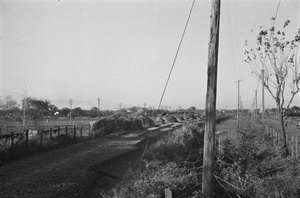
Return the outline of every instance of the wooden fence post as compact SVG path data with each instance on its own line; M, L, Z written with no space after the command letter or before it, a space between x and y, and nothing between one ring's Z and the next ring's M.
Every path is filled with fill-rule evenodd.
M82 138L82 126L81 124L80 131L80 138Z
M26 154L28 154L28 150L29 140L29 135L28 137L29 130L27 129L25 133L26 133L26 143L25 147L26 145L25 150L26 148L25 152L26 150Z
M69 127L65 126L65 131L67 137L68 134L68 128Z
M53 130L51 126L50 131L50 138L52 141L52 136Z
M11 132L11 151L13 155L14 152L14 132Z
M91 126L89 124L89 138L91 135Z
M114 188L112 189L113 193L113 198L119 198L118 193L116 188Z
M165 187L165 198L172 198L172 192L169 188L168 186L166 189Z
M216 138L219 140L219 152L222 153L223 149L223 138L224 140L223 135L222 133L219 137L220 138Z
M267 124L266 126L266 129L267 135L270 135L270 128Z
M61 136L60 135L60 126L58 126L58 132L57 137Z

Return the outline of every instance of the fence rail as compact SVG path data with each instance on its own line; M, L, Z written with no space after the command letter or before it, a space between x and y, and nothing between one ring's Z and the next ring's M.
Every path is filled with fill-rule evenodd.
M294 158L299 159L300 152L299 149L299 145L300 139L298 134L298 136L294 136L286 134L288 135L286 137L287 141L287 145L289 153L288 153L290 157ZM276 148L277 151L281 150L280 149L279 143L281 142L281 138L280 136L281 132L278 131L268 125L266 125L266 131L269 136L273 138L273 144Z
M74 141L78 135L81 139L83 136L83 131L84 129L88 129L88 135L90 138L91 134L91 125L67 125L63 127L61 126L45 127L40 129L32 130L26 129L25 131L21 132L12 132L9 134L0 135L0 140L10 143L10 149L12 154L14 153L15 147L17 142L16 141L21 139L26 141L25 142L25 152L28 153L29 141L31 136L35 136L40 138L39 141L40 147L43 147L44 141L46 137L46 134L52 140L55 136L58 137L62 135L73 137Z

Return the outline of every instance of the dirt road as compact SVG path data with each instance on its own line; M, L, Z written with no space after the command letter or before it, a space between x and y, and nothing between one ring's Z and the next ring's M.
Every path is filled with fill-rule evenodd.
M144 138L138 136L130 137L111 136L109 137L103 137L84 142L65 148L49 152L30 158L14 162L4 166L0 167L0 198L7 198L17 197L24 198L33 198L44 197L42 198L72 197L86 183L88 179L93 173L93 171L89 169L92 165L98 164L115 156L124 154L135 149L136 144ZM138 133L143 133L146 131L139 131Z

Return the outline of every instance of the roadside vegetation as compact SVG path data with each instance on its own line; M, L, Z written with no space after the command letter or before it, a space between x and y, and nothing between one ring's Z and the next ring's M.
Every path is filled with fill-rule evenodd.
M223 141L222 145L216 144L215 191L215 197L296 197L300 197L300 168L299 161L293 158L283 157L275 150L273 138L269 136L261 124L254 121L248 116L244 116L240 122L241 132L235 135L232 139L228 138ZM153 197L159 198L165 196L165 189L171 190L173 198L178 197L194 198L201 197L202 161L203 133L203 129L195 124L190 124L169 134L155 144L150 147L138 167L129 170L122 183L118 185L118 193L122 198ZM216 129L224 134L235 133L236 125L236 120L228 120L218 125Z

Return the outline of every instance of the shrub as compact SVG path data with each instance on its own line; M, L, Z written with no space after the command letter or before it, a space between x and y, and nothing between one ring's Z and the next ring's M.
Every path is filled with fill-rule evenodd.
M195 163L189 163L189 160L193 160L191 156L193 152L197 153L196 157L203 154L199 152L203 142L201 129L194 125L189 125L181 129L178 129L171 133L165 136L149 148L143 162L141 164L140 169L136 172L129 172L123 181L120 192L120 196L125 198L146 197L164 197L164 190L167 186L172 192L173 197L199 197L200 193L196 190L201 188L201 176L198 172L198 168L195 168ZM197 167L202 166L199 163Z
M197 173L186 168L180 168L176 163L172 162L164 163L156 160L150 162L144 161L142 165L142 169L140 172L129 174L122 185L120 192L120 196L125 198L156 197L164 197L164 190L167 186L172 191L173 197L177 197L184 194L191 195L194 190L200 187L199 179Z
M281 156L277 155L273 143L273 139L267 136L263 128L253 123L249 128L239 135L238 141L226 140L224 143L224 149L223 153L218 153L215 171L215 175L217 183L217 189L221 189L224 195L228 194L232 197L278 197L282 196L287 197L299 197L300 176L298 176L300 170L299 161L294 159L281 158Z

